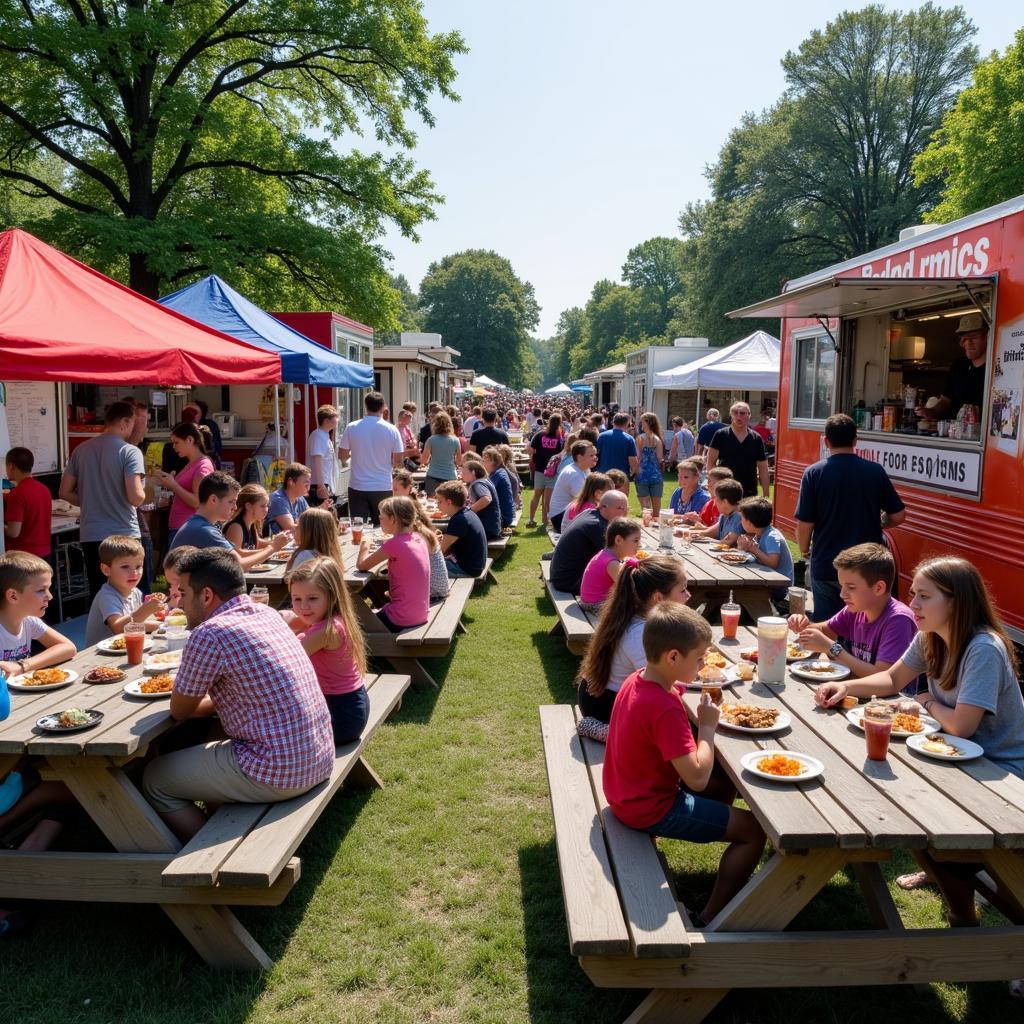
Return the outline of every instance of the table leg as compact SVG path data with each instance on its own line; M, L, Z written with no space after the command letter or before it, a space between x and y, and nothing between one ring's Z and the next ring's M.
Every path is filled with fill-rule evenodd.
M776 931L784 929L792 920L847 862L851 852L832 848L813 850L800 854L774 855L721 912L706 930L713 932L749 931ZM625 1024L699 1024L728 993L728 989L663 989L652 991L627 1019Z
M771 603L767 589L759 588L744 588L736 591L736 600L752 619L755 624L760 616L775 616L776 612Z
M65 766L61 757L49 757L48 762L54 776L64 783L118 852L177 853L181 848L181 844L121 768ZM273 963L229 909L220 906L160 904L162 908L205 961L215 967L244 970L265 970Z
M1024 855L1020 851L996 848L981 852L983 862L996 884L996 890L989 898L1008 917L1016 923L1024 922Z
M439 690L438 684L415 657L406 657L387 655L380 655L392 668L396 673L409 675L413 685L424 686ZM356 614L365 634L376 634L390 637L394 635L383 625L366 602L360 597L354 597Z

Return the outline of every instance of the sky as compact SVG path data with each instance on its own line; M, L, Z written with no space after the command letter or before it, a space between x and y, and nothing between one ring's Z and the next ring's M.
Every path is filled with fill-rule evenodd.
M432 261L468 248L492 249L510 260L518 276L533 283L541 310L539 337L552 336L561 311L586 302L593 284L604 277L618 281L628 249L651 236L678 234L678 214L687 202L709 197L704 170L744 113L769 107L785 90L780 58L843 10L863 5L822 0L768 4L738 0L729 4L635 0L631 6L599 0L423 0L431 31L459 30L471 52L456 59L458 104L434 99L435 128L421 127L413 159L429 170L445 201L414 243L396 231L383 240L394 256L392 268L417 288ZM1006 0L967 1L962 5L979 30L975 40L982 53L1005 49L1024 20ZM908 9L909 4L884 4L888 8Z

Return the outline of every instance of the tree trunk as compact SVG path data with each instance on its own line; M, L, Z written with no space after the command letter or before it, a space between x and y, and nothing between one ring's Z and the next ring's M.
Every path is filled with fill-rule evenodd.
M156 272L152 271L148 265L146 254L142 253L130 253L129 258L129 286L138 293L154 300L158 299L160 279Z

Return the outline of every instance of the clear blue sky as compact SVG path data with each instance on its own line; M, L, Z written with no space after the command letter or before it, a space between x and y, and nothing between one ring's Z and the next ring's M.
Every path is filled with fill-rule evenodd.
M415 244L395 233L385 240L394 257L393 267L417 289L431 261L467 248L491 248L510 259L518 275L533 283L542 309L539 336L550 336L561 310L585 303L593 283L605 276L618 281L627 250L653 235L677 235L677 215L686 202L708 196L703 171L744 112L770 106L785 88L779 59L842 10L863 6L830 2L729 3L640 0L629 7L604 0L518 0L424 0L431 30L459 29L471 51L458 59L460 104L435 102L436 128L422 128L414 159L429 170L446 201ZM1024 20L1006 0L964 3L979 32L975 40L983 54L1006 47ZM910 4L884 4L908 10Z

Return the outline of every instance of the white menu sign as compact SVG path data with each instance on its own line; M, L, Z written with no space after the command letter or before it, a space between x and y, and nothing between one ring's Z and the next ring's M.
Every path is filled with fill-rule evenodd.
M914 484L920 484L943 491L978 496L981 488L981 453L977 451L964 451L937 446L891 443L858 437L855 453L882 466L891 479Z

